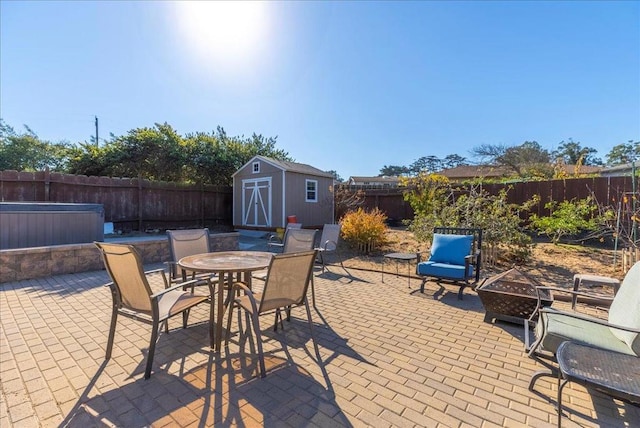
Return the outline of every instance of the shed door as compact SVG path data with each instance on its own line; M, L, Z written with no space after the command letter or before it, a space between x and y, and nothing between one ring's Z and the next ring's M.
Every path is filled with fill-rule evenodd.
M247 179L242 181L242 225L249 226L255 226L270 227L272 223L271 218L271 177L266 178L252 179Z

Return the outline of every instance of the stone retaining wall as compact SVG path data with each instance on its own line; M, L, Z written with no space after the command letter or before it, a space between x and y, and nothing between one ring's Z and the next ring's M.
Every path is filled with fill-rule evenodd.
M0 250L0 283L47 277L60 274L73 273L104 269L104 265L97 247L92 243L29 248ZM118 243L133 244L141 253L144 263L158 263L168 261L169 257L168 241L166 237L158 237L158 239L144 240L138 240L134 238L130 240L118 239ZM239 250L239 232L214 234L210 235L211 245L213 251Z

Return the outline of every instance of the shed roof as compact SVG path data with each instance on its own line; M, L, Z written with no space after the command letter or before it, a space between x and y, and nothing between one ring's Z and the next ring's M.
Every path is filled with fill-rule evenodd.
M268 163L275 167L287 172L292 172L323 177L332 178L334 177L332 173L326 172L307 164L279 160L259 155L256 155L246 163L237 171L233 174L234 176L242 169L248 165L258 160Z

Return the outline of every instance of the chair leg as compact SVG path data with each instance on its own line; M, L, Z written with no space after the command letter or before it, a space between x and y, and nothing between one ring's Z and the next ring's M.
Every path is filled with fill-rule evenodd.
M310 335L314 344L314 347L317 355L319 358L319 351L317 343L315 339L314 333L313 330L313 323L312 321L310 308L307 300L305 298L305 307L307 314L308 321L310 330Z
M315 293L314 284L314 280L313 273L312 273L310 281L311 281L312 300L313 307L317 309L316 306Z
M423 293L424 293L425 284L427 280L426 276L424 279L423 277L420 287L420 292Z
M460 287L458 294L458 300L463 300L463 291L467 284L462 284Z
M230 304L228 317L227 318L227 324L225 338L225 349L228 349L228 344L230 336L232 319L233 317L233 312L234 304L232 301ZM223 290L221 289L218 291L220 292ZM212 318L213 320L213 315Z
M111 358L112 351L114 340L117 321L118 311L117 307L114 303L113 307L109 333L105 359L107 360Z
M148 352L147 361L145 372L144 379L149 379L151 375L151 372L156 343L157 342L159 329L161 328L158 321L154 320L152 325L152 329L150 343ZM167 324L165 319L165 325Z
M252 327L254 331L256 338L256 342L258 351L259 361L260 375L262 378L266 377L266 366L265 366L263 350L261 333L259 321L259 317L257 313L252 313L251 315Z
M538 371L533 374L529 383L528 389L533 392L534 390L535 384L538 379L542 377L556 377L556 375L555 371L551 370L540 370L542 371Z
M558 417L557 424L558 428L561 428L562 410L562 393L563 389L567 383L568 382L567 380L563 380L561 372L559 370L558 375L558 386L557 403L557 407Z

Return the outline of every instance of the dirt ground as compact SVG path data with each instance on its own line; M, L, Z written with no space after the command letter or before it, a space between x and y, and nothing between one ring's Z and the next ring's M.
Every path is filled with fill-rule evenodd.
M516 267L524 273L544 285L566 287L570 287L573 283L573 274L580 273L608 276L620 279L624 276L620 262L621 253L617 254L617 269L613 266L614 250L577 245L555 244L545 242L534 244L532 255L526 264L515 264L503 261L493 266L482 266L481 277L487 277L504 271L512 267ZM345 245L341 245L340 254L346 267L376 270L380 270L384 254L392 252L403 252L407 253L420 252L423 259L427 259L429 252L429 244L417 241L411 232L407 231L403 228L390 228L387 233L387 245L370 255L362 255ZM608 294L609 290L601 290L596 290Z

